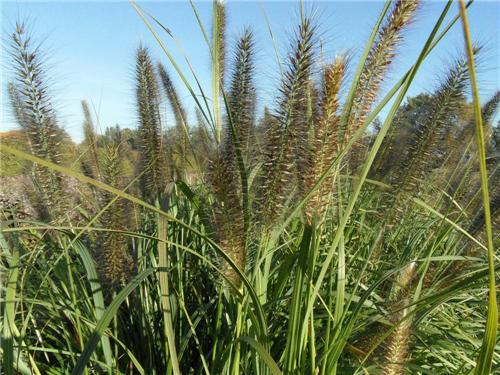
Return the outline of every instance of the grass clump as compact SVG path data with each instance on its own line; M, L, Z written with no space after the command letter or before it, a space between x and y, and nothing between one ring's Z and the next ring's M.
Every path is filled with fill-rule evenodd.
M302 7L272 108L261 108L258 74L260 42L250 28L244 28L235 43L234 52L228 59L227 27L233 5L214 0L210 37L194 4L190 4L209 48L212 83L207 92L201 84L195 89L156 30L170 30L132 3L168 58L156 64L146 46L136 49L135 86L137 130L112 127L98 134L88 105L82 101L84 139L70 168L61 161L58 127L37 58L20 27L14 32L12 62L16 79L9 87L12 110L31 148L29 153L3 143L1 151L34 168L49 216L26 216L16 204L0 201L3 214L0 241L4 279L2 350L5 373L214 374L426 374L430 372L485 373L500 363L495 347L495 278L498 274L493 251L498 244L498 144L492 124L500 99L497 92L480 108L476 96L472 105L465 94L470 85L476 91L473 55L481 53L467 42L469 56L450 65L437 90L405 99L412 82L419 78L421 64L460 18L450 16L452 2L446 3L419 56L407 73L384 94L388 72L395 65L404 34L424 3L401 0L384 4L353 76L349 74L347 55L327 53L319 37L321 25ZM63 173L73 177L76 187L72 193L80 217L54 216L64 184ZM190 121L190 108L176 82L178 76L193 99L197 124ZM166 127L161 105L163 97L174 115L175 126ZM386 105L391 108L383 120L376 120Z

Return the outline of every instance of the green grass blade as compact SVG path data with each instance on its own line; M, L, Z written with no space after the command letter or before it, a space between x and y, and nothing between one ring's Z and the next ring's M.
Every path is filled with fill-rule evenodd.
M284 75L283 68L283 66L279 55L278 48L275 36L274 35L271 24L266 12L262 3L260 3L260 9L263 15L268 31L270 38L272 42L276 60L280 73L280 79L282 80Z
M159 240L158 244L159 262L160 271L159 272L159 278L162 309L163 311L164 327L168 345L170 362L172 366L175 375L181 374L180 373L175 342L175 335L172 320L172 311L170 297L168 275L167 271L169 267L168 255L167 251L168 251L166 242L167 238L167 221L164 217L160 216L158 218L158 236Z
M9 254L8 265L8 273L5 288L5 302L3 302L3 319L2 324L3 328L1 344L3 355L3 370L6 375L14 375L14 370L15 357L14 352L14 338L20 334L15 324L16 312L16 299L19 270L20 265L19 262L19 249L14 244L14 248L10 254L8 243L2 234L0 239L2 247L2 254ZM2 284L2 290L4 287Z
M95 265L95 263L89 251L81 242L77 241L73 245L81 259L87 274L87 278L90 284L93 299L95 308L95 313L97 320L101 319L105 310L104 299L101 286ZM102 336L101 342L106 363L109 368L113 368L113 362L110 342L108 336Z
M247 336L243 336L237 339L243 341L249 345L257 352L269 369L273 375L281 375L282 373L274 360L271 356L266 350L259 342L252 338Z
M210 54L212 54L212 50L208 35L202 22L193 0L189 0L192 9L196 19L199 27L203 35L206 44L210 51Z
M185 86L188 90L200 111L205 119L205 121L213 127L215 132L214 123L201 104L194 90L167 47L151 24L147 19L142 9L136 4L134 0L130 0L132 5L136 11L153 35L166 55ZM190 64L188 60L187 62L193 74L202 95L202 97L207 105L206 100L206 95L204 95L203 91L195 73ZM168 32L168 29L162 26L161 27Z
M472 92L474 110L476 129L476 139L480 169L482 198L484 211L486 234L489 274L489 287L488 308L486 328L480 354L478 358L475 370L475 374L488 374L491 370L493 355L495 348L498 323L498 308L496 296L494 254L490 207L490 203L488 187L488 176L486 162L485 141L482 122L481 107L476 77L474 55L469 26L466 8L463 0L460 0L459 3L468 60L469 70Z
M109 192L158 214L173 222L177 223L198 236L213 248L239 275L251 298L257 313L257 316L259 336L265 341L267 337L267 326L265 322L265 316L257 295L251 284L244 274L238 268L233 261L217 244L206 235L202 233L198 230L160 209L132 195L96 180L88 177L71 169L58 164L53 163L46 160L5 145L0 143L0 151L12 154L23 160L30 161L62 173L66 175L71 176L83 182L88 183Z

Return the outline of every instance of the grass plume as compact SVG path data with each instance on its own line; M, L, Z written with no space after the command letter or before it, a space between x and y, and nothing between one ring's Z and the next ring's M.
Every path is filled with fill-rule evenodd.
M339 142L343 144L356 132L366 119L379 93L382 83L396 56L396 50L403 40L402 33L411 23L413 19L420 2L417 0L397 0L394 4L390 14L386 18L385 22L380 30L364 64L354 98L354 102L349 110L346 122L342 124L339 133ZM360 151L356 149L361 147L358 143L353 152L356 153Z
M215 124L215 132L214 136L217 143L220 143L222 139L222 123L220 103L220 98L221 90L224 86L225 76L226 46L226 7L223 0L213 0L212 37L211 53L212 63L212 92L213 108Z
M226 45L226 25L227 21L226 12L226 7L223 0L214 0L215 11L216 15L216 21L214 24L214 41L213 48L216 48L217 50L213 52L217 57L217 62L216 66L220 80L220 81L223 86L225 77Z
M98 257L101 261L101 274L105 283L112 288L117 288L125 284L131 277L133 262L129 253L127 237L123 233L107 232L103 232L100 238L100 249ZM121 199L116 199L115 195L106 191L100 191L101 198L100 201L102 209L106 208L101 217L101 221L106 228L112 230L119 230L126 231L129 227L127 217L128 214L125 200ZM106 145L102 159L102 182L119 189L124 189L122 163L123 157L120 143L115 142Z
M307 168L309 151L307 143L309 127L308 129L307 107L314 55L314 34L315 28L310 18L302 17L289 55L288 68L284 75L280 90L281 98L276 116L276 124L272 124L271 128L267 129L267 144L264 146L262 172L258 195L258 210L262 221L267 224L273 224L281 215L283 207L293 188L293 184L299 179L302 188L305 176L300 172Z
M398 375L403 373L410 347L410 340L412 325L411 319L409 316L410 308L407 306L410 300L409 297L410 289L415 276L416 266L415 262L412 262L402 270L399 275L395 285L392 308L393 311L391 315L390 320L395 326L394 330L386 340L385 364L383 370L384 375Z
M255 92L253 84L253 59L254 49L252 33L248 28L238 40L233 63L233 70L230 90L228 95L229 111L223 141L219 146L215 158L212 162L210 179L216 200L215 207L215 225L217 239L221 247L231 258L241 270L245 270L246 256L246 233L244 195L243 181L240 175L240 167L238 157L246 152L249 132L253 129L254 114L254 100ZM239 285L240 281L237 273L223 261L223 272L226 277L235 284Z
M14 72L16 81L9 88L9 93L15 114L20 126L27 135L32 153L37 156L57 164L61 164L60 145L62 133L56 122L56 117L45 80L45 72L41 52L39 47L34 46L24 23L17 23L15 30L10 39L10 52L13 63L12 68ZM49 169L35 165L33 169L33 180L38 196L37 210L41 218L55 219L63 215L66 209L65 194L65 182L60 174Z
M155 72L148 49L146 47L140 46L137 51L136 64L136 94L138 113L140 122L139 127L141 146L141 168L146 171L141 178L141 189L144 197L154 201L159 194L165 187L165 159L161 131L161 121L159 107L160 100L158 83Z
M237 44L235 55L233 58L233 70L231 78L231 84L228 101L232 121L237 134L233 135L233 140L237 138L237 142L234 146L240 149L244 155L248 149L248 143L253 131L255 106L255 89L253 84L254 72L254 48L253 35L250 29L245 29ZM228 128L225 133L232 133L232 129Z
M435 147L444 131L449 113L454 111L459 104L464 95L464 91L467 87L468 80L467 65L466 61L462 59L456 62L455 65L449 72L443 83L434 95L434 99L430 116L424 120L419 129L416 138L407 155L396 169L391 179L394 191L387 197L388 207L395 216L388 220L401 216L398 213L404 212L409 203L408 196L418 193L422 180L429 171L429 166L434 158Z
M84 116L83 129L84 139L84 143L88 149L87 151L88 155L82 161L82 168L87 175L92 178L100 178L100 174L99 157L97 149L97 139L95 131L95 128L90 110L87 102L84 99L81 103L82 109Z
M165 93L172 108L175 119L177 131L180 138L179 142L179 157L180 163L179 167L180 171L180 175L184 178L186 170L187 153L189 140L189 128L187 118L187 113L180 99L180 97L176 89L166 68L160 63L158 63L158 73Z
M319 120L315 125L311 149L310 164L307 169L306 184L306 189L310 190L321 176L328 170L338 152L337 133L340 122L340 118L338 113L339 107L340 92L346 69L346 61L344 57L337 57L334 62L324 68L323 79L323 90L321 98L321 116ZM306 204L305 212L309 218L322 214L327 206L333 187L333 173L330 173Z

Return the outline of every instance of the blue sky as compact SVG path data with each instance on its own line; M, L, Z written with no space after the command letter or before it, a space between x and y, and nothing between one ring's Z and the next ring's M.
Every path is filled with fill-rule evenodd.
M2 51L17 19L28 19L34 39L41 41L47 57L47 67L51 90L60 123L77 142L81 140L82 116L80 102L83 98L90 102L98 114L100 130L116 124L126 127L136 127L137 121L134 99L134 61L136 48L141 42L150 47L153 57L165 63L190 111L190 119L194 122L193 104L188 92L174 73L164 54L145 25L128 2L72 2L3 2L1 6ZM252 27L256 36L257 52L257 80L259 107L267 104L272 106L279 82L279 70L264 14L268 16L282 61L284 61L291 33L297 22L298 2L272 1L248 2L228 0L228 40L231 45L246 25ZM307 3L307 8L315 8L324 47L324 60L331 60L336 54L348 52L353 56L353 68L383 4L381 1L316 1ZM139 4L169 28L184 50L204 87L209 88L210 73L209 52L188 1L139 2ZM470 9L469 14L473 38L486 46L481 59L479 76L483 101L500 88L500 43L499 39L500 2L483 0L475 2ZM424 43L444 5L442 1L426 1L421 8L416 21L405 34L405 43L384 87L389 89L411 65ZM410 95L435 89L449 62L459 55L463 45L461 26L458 22L438 48L428 57L410 91ZM5 88L9 80L8 57L1 51L1 131L16 128L7 104ZM191 79L187 65L175 43L163 32L162 37L187 76ZM210 29L211 1L195 2L205 28ZM173 123L168 107L164 106L167 127ZM458 6L453 6L450 17L458 12Z

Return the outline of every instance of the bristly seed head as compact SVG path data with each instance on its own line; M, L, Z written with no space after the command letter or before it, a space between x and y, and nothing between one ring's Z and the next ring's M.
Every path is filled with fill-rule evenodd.
M387 207L390 209L386 211L388 223L394 224L411 200L407 198L418 193L421 179L428 173L430 162L434 157L434 147L439 139L446 125L449 114L454 111L461 101L468 82L467 62L463 58L451 69L444 82L435 94L430 116L421 125L417 138L405 158L401 162L399 166L393 173L391 180L394 189L387 197Z
M211 162L209 177L216 200L214 209L215 227L217 239L221 247L234 262L240 270L244 271L246 260L246 242L245 209L243 202L243 187L240 173L241 165L237 155L244 155L247 151L249 133L253 130L255 95L255 90L253 84L253 51L254 47L252 33L246 29L238 42L234 60L234 65L228 99L228 115L226 123L224 138ZM241 281L237 273L226 261L222 262L224 276L238 287Z
M339 96L342 83L345 75L346 65L345 57L336 57L335 62L324 67L323 78L323 90L321 100L321 116L315 124L311 148L310 163L306 172L306 176L305 193L308 193L314 186L323 174L327 172L339 150L338 151L337 133L340 121L338 113L339 105ZM327 206L332 193L333 173L330 172L319 187L307 202L305 208L305 213L309 220L315 216L319 216L323 213Z
M117 288L127 282L130 277L133 265L133 262L129 252L127 238L124 234L111 232L104 232L100 237L100 251L98 255L102 262L100 269L104 282L110 287ZM122 161L124 157L121 151L121 146L119 142L114 142L105 146L105 151L102 158L102 181L107 184L121 190L124 186L123 181L123 170ZM107 229L116 230L128 230L127 211L127 203L124 199L119 199L114 202L115 195L102 189L100 192L101 197L100 201L103 208L112 203L112 206L107 208L102 214L101 220L103 224Z
M177 132L179 137L178 144L179 161L175 167L178 169L180 178L184 180L186 172L187 152L189 140L189 127L187 121L187 113L180 99L180 97L172 81L168 72L162 64L158 62L158 73L166 95L173 111L176 123Z
M60 146L63 134L57 123L48 88L44 82L45 78L45 71L39 47L33 47L31 39L27 32L23 23L17 23L15 32L11 35L10 52L13 59L12 67L15 75L15 83L9 85L9 94L16 118L20 126L25 132L28 138L31 150L33 154L56 164L61 163ZM61 218L68 209L66 199L67 194L65 181L60 174L50 169L36 165L33 166L33 182L38 194L36 208L41 219L52 220Z
M339 132L339 140L340 144L344 144L363 124L367 117L377 97L384 79L388 71L394 60L396 49L402 40L402 32L412 21L420 2L419 0L398 0L394 5L391 12L380 30L365 62L355 94L353 104L349 111L347 120L342 125ZM354 146L352 153L359 154L362 147L360 144ZM353 163L358 156L353 156Z
M310 18L302 17L295 40L292 46L292 50L289 55L289 66L283 77L281 89L281 100L276 116L276 123L268 130L268 141L264 151L264 158L262 169L261 181L257 195L257 210L261 223L267 226L272 226L281 215L284 204L293 189L296 180L301 188L305 184L303 171L308 165L309 150L308 145L309 123L307 115L308 98L310 94L312 67L314 62L315 28Z
M139 129L142 150L141 155L141 167L145 172L141 179L141 185L142 195L149 200L154 200L165 187L165 167L166 165L161 132L161 122L159 108L159 90L156 75L154 69L148 50L144 47L140 46L137 51L136 70L136 95L138 112L140 124Z

